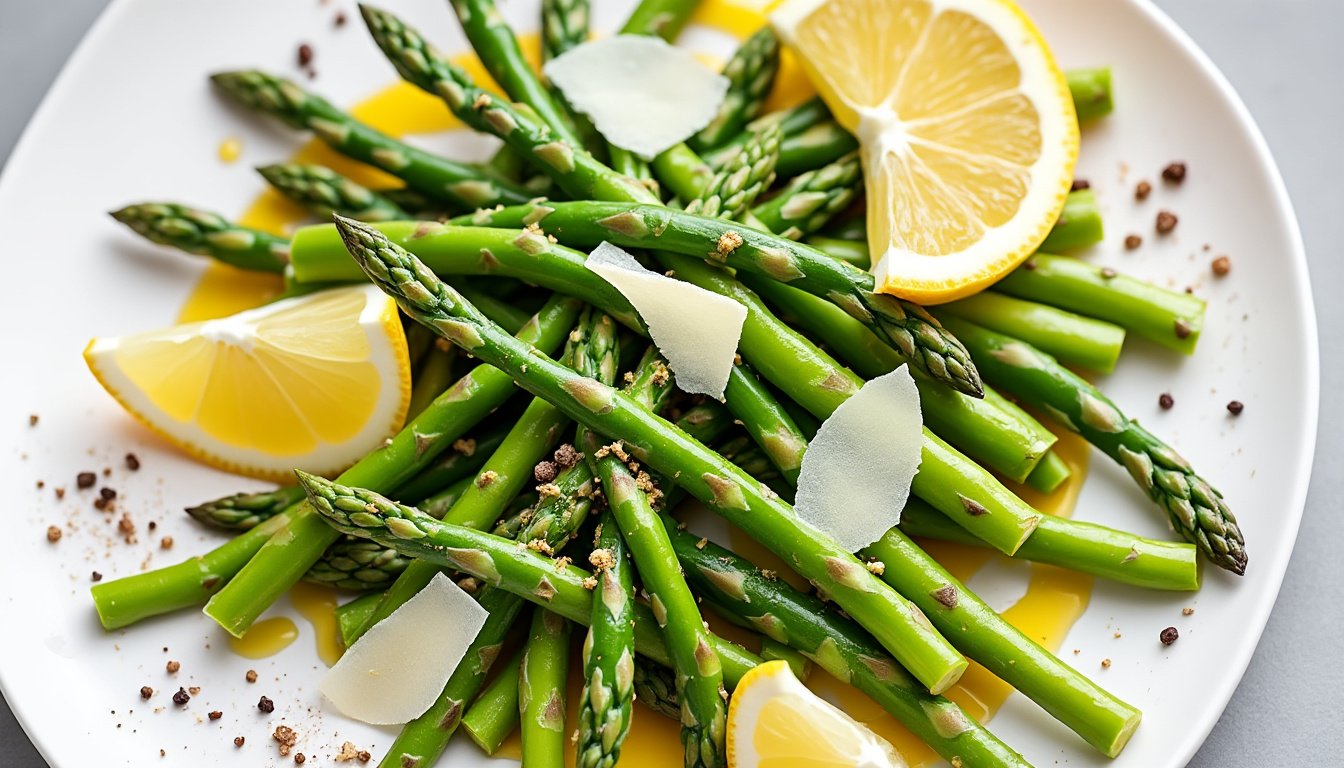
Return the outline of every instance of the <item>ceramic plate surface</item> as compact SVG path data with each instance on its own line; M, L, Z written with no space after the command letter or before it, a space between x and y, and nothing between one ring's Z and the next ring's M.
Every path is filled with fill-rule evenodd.
M0 679L6 697L42 753L56 767L150 765L164 749L168 764L254 766L278 759L254 703L264 693L306 738L298 748L327 761L342 741L387 746L392 734L324 713L315 685L321 670L310 630L279 656L256 663L231 654L222 630L194 610L105 635L87 596L92 570L112 577L174 562L218 543L179 512L184 505L258 484L195 465L133 423L95 383L79 356L89 338L169 325L195 280L200 263L139 242L105 216L109 209L140 199L177 199L237 215L262 187L249 167L287 158L303 139L228 107L207 87L207 72L253 66L296 76L293 51L304 40L317 50L315 90L348 105L395 81L394 74L364 33L352 6L344 29L331 25L338 2L117 0L97 23L51 91L0 178L0 229L5 236L0 324L6 360L0 382L0 479L11 494L6 507L7 554L0 561ZM1245 530L1251 566L1242 580L1209 568L1197 595L1159 594L1098 582L1087 610L1063 644L1062 658L1145 712L1144 722L1120 760L1106 761L1023 697L1013 696L989 727L1036 764L1149 768L1185 765L1220 715L1247 664L1275 599L1296 535L1311 469L1318 396L1316 333L1302 246L1286 193L1260 134L1231 88L1184 34L1150 6L1136 1L1026 0L1024 4L1065 66L1110 64L1115 72L1117 112L1085 133L1079 176L1090 180L1104 207L1107 240L1084 257L1179 289L1188 285L1211 302L1199 353L1186 360L1131 339L1118 371L1100 383L1122 408L1167 438L1228 497ZM1155 536L1168 536L1167 526L1120 469L1098 456L1076 516ZM139 544L127 546L73 483L76 472L105 468L139 529ZM385 2L450 51L465 50L465 42L443 0ZM734 47L728 34L693 26L683 42L722 55ZM612 30L630 6L625 0L596 0L595 27ZM503 11L518 28L535 29L536 2L504 0ZM1189 164L1190 178L1177 190L1155 183L1160 168L1176 158ZM488 762L459 738L444 765L471 766ZM242 161L226 166L216 157L219 142L232 135L242 138ZM1165 207L1181 217L1173 235L1156 238L1153 217ZM166 701L178 686L202 688L185 712ZM1222 252L1233 260L1232 276L1215 281L1208 262ZM1134 183L1146 178L1159 187L1147 203L1133 202ZM1172 623L1182 629L1179 643L1164 649L1156 635ZM1126 253L1121 243L1128 232L1144 235L1145 247ZM1234 398L1247 404L1241 418L1229 418L1223 405ZM44 538L51 523L68 529L57 546ZM1156 403L1161 392L1173 394L1177 407L1164 413ZM144 468L128 473L122 456L137 452ZM161 691L151 703L137 696L143 684ZM176 678L163 671L169 657L183 664ZM163 534L177 542L170 553L157 548ZM243 682L248 667L262 673L254 686ZM247 734L249 747L235 751L232 738ZM203 717L214 708L228 713L217 723Z

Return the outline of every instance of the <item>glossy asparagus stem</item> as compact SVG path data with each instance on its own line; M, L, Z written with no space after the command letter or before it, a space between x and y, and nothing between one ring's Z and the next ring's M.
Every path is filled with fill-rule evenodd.
M634 658L633 612L634 598L632 574L633 568L615 519L608 513L600 520L594 549L589 558L598 582L593 591L592 617L583 647L584 678L580 701L579 730L576 765L580 768L610 768L616 764L632 721Z
M1107 115L1113 111L1113 99L1110 67L1067 69L1065 74L1079 122L1088 122Z
M294 128L310 130L335 150L352 158L370 164L403 180L412 189L431 198L468 209L513 201L523 201L531 197L525 190L478 168L442 158L396 140L356 120L319 96L307 92L290 80L252 70L216 74L210 78L224 93L245 106L277 118Z
M461 727L471 740L488 755L494 755L517 727L519 719L518 701L519 687L518 682L522 658L521 649L508 662L470 705L462 718Z
M1022 342L956 319L955 327L974 337L971 345L985 365L994 371L993 379L1008 392L1057 419L1061 425L1075 431L1127 470L1135 481L1166 514L1174 529L1213 563L1238 575L1244 574L1247 562L1243 536L1233 514L1219 492L1202 479L1176 451L1126 416L1103 393L1046 354Z
M939 306L936 313L957 316L986 328L1027 342L1067 364L1102 373L1113 372L1125 338L1125 330L1119 326L1035 302L990 291Z
M1135 334L1185 354L1192 354L1202 330L1206 302L1192 295L1169 290L1073 258L1036 254L994 286L996 291L1053 306L1116 324Z
M524 648L519 677L519 700L521 735L521 760L530 768L565 768L565 706L570 626L564 618L541 607L533 608L531 628Z
M898 530L894 528L864 552L884 564L881 577L919 605L927 617L972 658L1031 699L1107 757L1117 757L1141 720L1141 712L1109 693L1047 651L1004 620Z
M1193 545L1142 538L1129 533L1086 522L1046 515L1035 532L1013 557L1017 559L1049 564L1136 586L1167 591L1195 591L1200 583L1197 552ZM909 536L944 540L973 545L983 545L921 500L911 499L907 503L899 526Z
M249 271L283 272L288 262L288 243L285 239L264 231L238 225L215 213L175 203L139 203L111 212L112 217L147 239L188 253L210 257L225 264Z
M779 40L772 28L767 24L742 43L725 65L722 73L729 81L728 91L716 114L709 123L686 143L693 149L701 153L719 146L739 133L756 116L769 93L779 66Z
M753 217L771 231L790 240L799 240L820 229L857 199L862 186L862 170L857 152L852 152L816 170L806 172L795 177L776 195L752 210Z
M321 218L328 219L335 213L365 221L387 221L414 218L412 214L391 199L321 165L292 163L261 166L256 170L276 191L308 208Z
M670 42L674 41L699 4L699 0L640 0L620 30L619 34L652 35L658 36Z
M771 186L775 179L774 167L778 159L780 135L777 126L767 126L757 133L745 144L734 158L717 172L699 196L688 203L685 209L690 213L729 220L737 218L749 209L756 198Z
M1039 250L1046 253L1061 253L1084 248L1102 241L1104 236L1104 229L1099 207L1093 191L1089 188L1070 191L1059 217L1045 239L1039 246Z

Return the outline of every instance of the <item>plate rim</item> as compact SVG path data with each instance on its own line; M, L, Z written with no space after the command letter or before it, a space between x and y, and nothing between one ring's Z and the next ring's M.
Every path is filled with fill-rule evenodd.
M1213 687L1218 706L1207 709L1193 727L1185 727L1183 737L1171 754L1174 766L1184 765L1199 751L1230 703L1254 655L1280 593L1297 541L1314 470L1319 430L1320 386L1320 351L1318 322L1311 286L1310 269L1300 225L1281 171L1259 126L1242 97L1213 60L1177 22L1151 0L1124 0L1190 59L1233 110L1239 127L1252 141L1255 163L1267 172L1275 213L1286 225L1290 255L1299 268L1293 283L1296 312L1303 327L1306 356L1301 376L1307 394L1302 405L1305 424L1300 447L1306 460L1297 467L1287 505L1291 519L1281 521L1281 527L1292 529L1279 546L1289 549L1282 569L1268 576L1267 587L1248 613L1254 630L1243 635L1232 651L1227 669L1236 673L1222 675ZM21 166L54 104L61 98L76 70L82 68L99 41L116 27L116 22L138 0L111 0L81 37L28 120L0 171L0 192L7 188L15 166ZM6 695L12 713L32 745L52 768L66 768L55 763L46 744L34 735L29 716L19 704ZM0 665L0 696L11 687L6 684L5 665Z

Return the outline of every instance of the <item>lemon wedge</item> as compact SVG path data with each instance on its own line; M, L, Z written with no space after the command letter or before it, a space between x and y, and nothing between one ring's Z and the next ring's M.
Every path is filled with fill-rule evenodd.
M1034 25L1011 0L787 0L770 19L796 54L838 121L859 139L865 175L868 236L878 290L928 305L953 300L983 289L1022 262L1042 242L1059 215L1072 182L1079 142L1077 121L1066 80Z
M395 302L371 285L336 289L285 300L223 318L119 337L92 339L85 351L86 362L102 386L134 417L194 457L222 469L264 479L291 480L294 467L326 476L346 468L397 431L405 418L410 396L410 369L407 346Z
M906 764L889 743L833 705L814 694L797 679L785 661L770 661L756 667L743 676L731 698L727 722L726 744L729 768L903 768Z

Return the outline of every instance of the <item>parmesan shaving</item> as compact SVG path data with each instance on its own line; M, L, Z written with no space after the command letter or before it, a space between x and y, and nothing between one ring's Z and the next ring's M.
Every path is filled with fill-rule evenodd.
M320 684L320 690L344 715L371 724L401 724L420 716L433 704L484 624L488 612L443 574L437 574L425 588L364 634L329 671ZM426 637L434 641L426 646Z
M706 68L693 54L652 36L620 35L582 44L547 62L543 71L552 84L561 91L570 104L588 116L602 136L611 143L648 159L686 140L714 119L728 89L728 79Z
M854 552L874 542L898 523L920 463L923 440L919 394L906 365L866 383L857 393L842 403L823 423L803 456L794 507L800 518L836 539L845 549Z
M645 269L629 253L604 241L588 256L586 266L616 288L634 307L648 327L654 343L666 359L675 376L676 386L689 393L705 394L721 400L731 371L747 310L739 303L691 284Z

